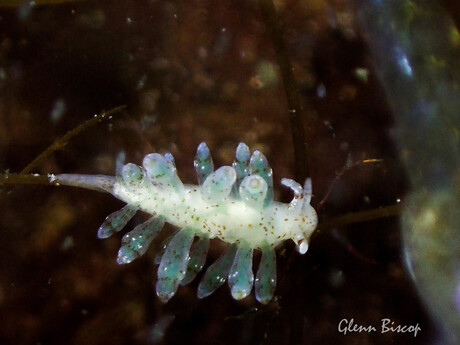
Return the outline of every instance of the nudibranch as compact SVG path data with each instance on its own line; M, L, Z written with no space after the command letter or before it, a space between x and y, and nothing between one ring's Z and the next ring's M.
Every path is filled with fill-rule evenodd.
M117 259L118 264L127 264L144 254L152 241L161 230L166 222L179 229L162 248L156 260L159 264L156 292L162 302L167 302L176 292L179 286L190 283L204 266L211 238L217 238L228 244L223 254L208 267L198 286L198 297L203 298L213 293L227 279L233 298L241 299L249 295L254 284L256 300L267 304L273 297L276 284L276 260L275 247L287 239L293 240L297 245L298 251L303 254L307 251L309 237L317 225L317 215L310 203L312 192L311 180L307 179L303 187L292 179L282 178L281 183L293 190L294 198L289 204L273 201L273 181L272 170L265 156L258 149L251 154L247 145L242 142L238 145L233 166L224 166L215 170L209 149L203 141L198 147L194 162L199 185L184 185L178 176L173 156L169 153L164 154L152 153L145 156L141 166L131 163L117 162L117 176L64 174L48 175L51 183L75 186L108 192L126 203L124 207L108 216L98 230L98 238L107 238L120 231L138 211L143 211L152 216L145 222L138 225L123 236ZM254 249L261 250L261 258L255 280L252 267Z

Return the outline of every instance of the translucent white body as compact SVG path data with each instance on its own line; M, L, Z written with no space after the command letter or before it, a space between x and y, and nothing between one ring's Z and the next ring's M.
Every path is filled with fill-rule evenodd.
M272 248L287 239L291 239L301 246L317 226L317 216L315 211L307 202L302 208L297 209L288 204L272 201L266 208L256 209L247 205L242 199L237 200L229 195L222 202L215 204L204 201L201 192L200 186L194 185L185 185L182 191L178 192L172 188L149 186L144 182L139 185L126 187L121 181L116 181L112 193L118 198L129 204L137 204L141 210L152 215L163 216L167 222L179 228L192 227L195 231L211 238L218 238L228 243L240 243L244 241L254 248L260 248L265 240Z
M180 229L157 254L160 258L156 288L160 300L166 302L175 294L179 286L187 284L203 269L211 239L216 237L229 244L220 258L208 267L198 286L198 297L203 298L212 294L227 278L233 299L242 299L249 295L254 285L256 299L263 303L269 303L274 295L276 284L276 259L275 246L291 238L297 245L298 250L302 255L307 251L309 237L316 227L318 221L316 213L310 204L312 190L310 178L303 187L292 179L282 179L280 183L293 190L294 196L289 204L273 201L273 185L272 170L265 156L257 150L250 154L249 148L242 142L238 145L232 166L224 166L214 171L214 167L210 153L205 143L198 145L194 163L199 185L184 185L179 177L171 154L152 153L145 156L141 165L118 163L117 176L61 174L49 176L50 182L108 192L126 203L123 208L107 216L98 230L98 238L107 238L123 229L139 209L151 215L150 219L134 228L123 236L117 260L118 264L127 264L144 254L166 222ZM260 250L262 254L257 273L254 278L252 262L254 248Z

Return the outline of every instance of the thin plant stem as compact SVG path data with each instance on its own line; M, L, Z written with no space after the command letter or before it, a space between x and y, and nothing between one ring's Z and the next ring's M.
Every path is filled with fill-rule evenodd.
M272 0L259 0L259 5L262 15L264 21L275 51L277 61L280 71L287 100L288 106L288 114L290 122L293 141L294 145L295 167L295 174L296 180L301 181L305 180L310 174L308 147L302 117L302 104L298 86L294 77L292 65L289 58L284 40L284 33L283 26L280 21Z
M341 216L335 217L329 220L326 220L318 224L316 231L321 232L328 230L345 226L350 224L359 223L375 220L383 218L387 218L400 215L402 211L403 206L402 202L394 205L382 207L370 210L357 212L353 212L345 214Z
M48 175L32 174L22 174L5 172L0 175L0 186L5 185L14 185L18 184L25 185L55 185L50 182Z
M58 138L48 147L41 153L29 164L19 173L23 174L28 174L32 172L38 165L41 161L50 155L55 151L60 150L67 145L71 138L77 135L81 132L94 125L109 118L114 114L126 108L126 105L122 105L111 109L107 111L103 111L98 114L94 115L94 117L82 123L73 129L69 131L63 136Z
M401 203L393 205L387 206L365 211L354 212L349 213L320 222L317 228L317 232L321 232L336 228L342 227L351 224L358 223L397 216L401 213L403 205ZM60 184L52 183L47 175L31 174L4 173L0 175L0 185L26 184L31 185L52 185L56 186Z

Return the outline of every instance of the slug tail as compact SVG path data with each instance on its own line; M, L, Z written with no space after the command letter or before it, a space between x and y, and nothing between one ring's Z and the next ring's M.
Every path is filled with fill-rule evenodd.
M93 175L71 174L48 174L49 182L58 185L63 185L77 187L104 192L112 193L116 180L116 178L112 176L102 175Z

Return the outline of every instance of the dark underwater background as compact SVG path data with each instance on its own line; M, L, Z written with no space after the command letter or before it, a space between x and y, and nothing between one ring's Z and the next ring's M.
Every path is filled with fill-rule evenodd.
M276 53L256 1L226 0L171 1L149 0L93 1L47 1L25 2L10 0L0 2L0 170L18 173L56 139L98 113L120 105L128 106L108 120L87 128L33 170L37 173L115 174L115 157L124 149L128 161L140 164L144 155L151 152L172 152L183 183L197 183L192 161L199 142L206 141L217 167L232 163L237 144L242 141L266 155L274 171L275 199L289 202L292 194L278 183L282 177L294 178L295 156L285 92L276 59ZM122 233L104 241L96 238L97 229L106 216L124 205L108 194L65 187L18 185L4 187L0 196L0 344L429 344L441 344L440 318L429 312L407 268L399 217L387 217L320 230L313 235L309 251L302 257L289 242L277 250L278 285L273 302L263 307L252 295L239 302L232 299L226 284L205 300L196 298L198 279L179 290L169 303L163 305L155 295L156 269L153 259L160 243L153 245L145 256L126 266L115 264ZM288 0L274 2L283 23L286 48L300 92L314 195L312 203L317 207L333 183L333 189L319 211L321 222L344 214L393 205L404 199L411 186L396 141L397 129L367 43L368 36L359 25L354 1L323 1ZM420 333L379 332L384 317L399 325L420 325ZM339 332L338 325L344 319L378 328L376 332ZM346 171L335 183L334 178L348 163L377 158L381 163L361 164ZM453 1L441 3L457 25L460 21L460 12ZM212 242L207 264L214 262L225 246L217 240ZM138 213L127 227L143 222L147 216Z

